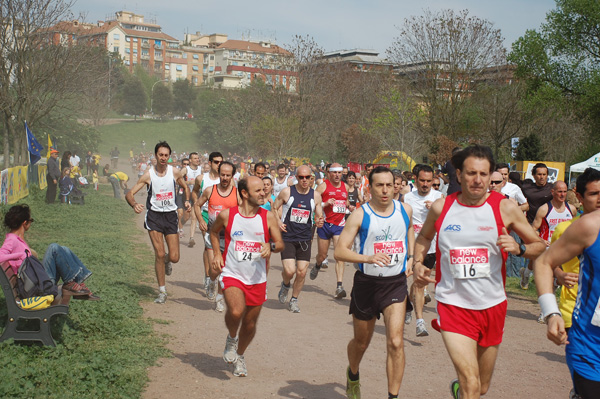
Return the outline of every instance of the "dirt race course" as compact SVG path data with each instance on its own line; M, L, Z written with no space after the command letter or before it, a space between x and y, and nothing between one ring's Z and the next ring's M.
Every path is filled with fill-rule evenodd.
M196 247L188 248L189 224L185 224L185 236L181 241L181 259L167 279L168 300L165 305L144 303L145 313L148 318L166 320L167 324L156 323L157 332L168 335L173 357L164 359L149 370L150 381L143 395L144 399L175 398L325 398L330 399L345 398L345 372L347 365L346 346L352 335L351 317L348 313L349 299L335 300L332 296L336 282L331 248L329 253L330 267L322 271L314 282L308 278L300 299L301 314L290 313L277 299L281 278L281 260L279 254L272 255L268 282L268 299L262 310L255 338L245 355L249 376L244 378L233 377L231 365L225 364L222 358L226 335L223 314L215 312L203 289L202 241L200 232L195 233ZM491 387L485 399L518 398L567 398L571 385L563 348L556 346L546 339L545 326L537 323L539 305L529 300L509 296L508 311L504 336ZM450 398L449 383L456 376L440 335L429 326L436 314L434 301L425 307L425 319L431 336L416 338L414 321L404 329L406 365L400 398ZM385 363L385 330L381 319L376 326L374 336L361 364L362 398L387 398ZM347 264L344 276L344 287L350 293L354 268ZM141 214L137 222L142 229L143 218ZM316 238L313 244L313 260L316 253ZM137 201L146 201L141 195ZM148 239L148 251L152 250Z

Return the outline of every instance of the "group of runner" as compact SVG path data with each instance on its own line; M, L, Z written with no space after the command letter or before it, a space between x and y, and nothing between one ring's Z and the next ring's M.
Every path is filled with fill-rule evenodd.
M565 186L554 183L552 201L538 208L532 227L524 216L522 204L496 189L504 179L502 173L495 174L495 163L489 147L474 145L455 152L451 160L460 190L445 196L432 187L450 183L427 165L419 165L412 171L415 181L408 184L405 177L380 166L369 165L356 194L356 188L343 181L344 166L333 162L324 176L307 165L280 165L274 177L269 176L267 166L258 162L250 174L244 176L217 151L208 155L208 170L202 174L198 154L192 153L182 161L181 169L169 165L170 147L163 141L155 147L156 165L148 168L125 198L138 214L146 208L145 224L155 250L155 267L159 289L158 303L166 303L165 277L179 259L179 238L184 220L196 220L205 236L204 264L206 297L215 300L215 310L225 311L227 334L223 359L234 366L234 376L247 376L244 353L256 333L256 322L266 298L266 278L272 252L281 252L283 267L278 299L293 313L301 312L298 300L309 267L314 231L318 233L318 253L309 278L316 279L326 260L329 247L333 240L337 285L333 296L338 299L348 296L342 284L345 261L356 266L350 302L355 335L348 345L347 396L360 399L359 364L372 338L376 320L383 314L386 329L388 398L398 398L404 370L404 325L410 323L407 307L415 309L417 336L429 335L422 315L428 283L434 283L438 317L431 324L440 333L458 375L450 386L453 398L478 398L488 391L504 328L507 300L504 288L507 254L532 259L543 319L548 325L548 337L558 344L567 343L567 361L574 381L573 397L591 398L599 392L600 371L600 276L600 246L599 241L600 175L587 171L577 181L577 192L587 215L576 221L546 252L547 244L566 212L575 213L564 201ZM573 307L572 327L566 333L561 313L552 293L554 275L570 290L579 282L579 293ZM578 280L572 269L562 270L558 267L582 253ZM136 202L134 196L144 185L148 187L146 206ZM192 246L195 227L191 227L188 247ZM406 278L414 274L410 290ZM349 171L344 178L354 183ZM535 231L540 227L543 239ZM435 265L435 279L430 277Z

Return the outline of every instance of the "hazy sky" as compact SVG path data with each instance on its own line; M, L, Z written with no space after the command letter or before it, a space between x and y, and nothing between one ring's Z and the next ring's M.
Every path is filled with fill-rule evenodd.
M294 2L269 0L247 1L232 0L207 2L186 0L77 0L73 9L75 14L83 13L87 23L102 20L120 10L127 10L144 15L147 20L154 17L165 33L182 40L185 32L224 33L231 39L247 39L249 34L251 39L271 39L282 45L289 43L294 35L310 35L326 51L358 48L378 50L382 56L398 34L397 26L401 26L405 18L415 15L422 15L424 9L438 10L448 8L456 10L468 9L471 15L488 20L501 30L507 48L528 29L537 29L544 20L547 12L555 8L555 0L423 0L419 1L397 0L307 0Z

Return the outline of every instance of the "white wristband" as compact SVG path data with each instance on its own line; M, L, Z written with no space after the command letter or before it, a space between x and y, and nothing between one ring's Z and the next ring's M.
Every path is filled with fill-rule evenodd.
M541 308L542 315L544 319L549 315L555 313L561 314L557 304L555 295L552 293L548 293L542 295L538 297L538 302Z

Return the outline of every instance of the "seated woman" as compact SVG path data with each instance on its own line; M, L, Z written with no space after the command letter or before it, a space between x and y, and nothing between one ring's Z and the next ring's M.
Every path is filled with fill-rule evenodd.
M47 248L42 262L48 275L55 285L59 280L63 281L63 291L83 299L98 299L83 282L92 274L79 259L69 248L53 243ZM29 247L25 240L24 234L29 230L33 223L29 206L24 204L12 206L6 214L4 220L4 224L10 231L6 236L5 240L0 250L0 264L7 261L16 275L18 270L26 256L26 249L37 258L37 253Z

